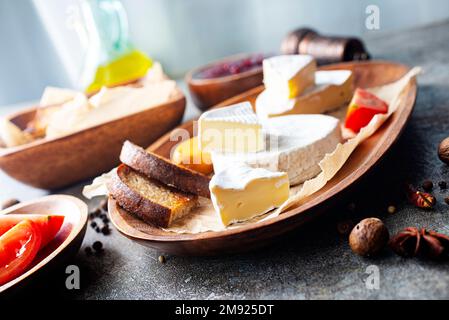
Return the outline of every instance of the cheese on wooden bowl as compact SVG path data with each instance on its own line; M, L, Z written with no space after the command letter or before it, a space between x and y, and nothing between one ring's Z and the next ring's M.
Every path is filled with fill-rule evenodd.
M210 183L210 187L212 203L222 222L226 226L235 222L244 221L265 213L279 206L287 200L289 196L289 182L287 174L283 172L274 172L260 168L255 169L243 164L238 164L215 174Z

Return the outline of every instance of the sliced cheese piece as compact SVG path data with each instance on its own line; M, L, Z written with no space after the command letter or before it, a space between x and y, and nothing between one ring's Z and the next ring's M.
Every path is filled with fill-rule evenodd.
M347 70L338 70L334 71L317 71L315 75L315 86L308 89L299 97L292 99L286 99L269 90L265 90L256 98L256 113L261 118L275 117L290 114L317 114L327 112L337 108L343 105L351 100L353 93L353 75L351 71Z
M250 166L258 168L264 168L275 172L278 171L287 172L291 185L296 185L316 176L321 170L318 164L324 157L325 154L334 151L338 143L342 141L339 119L325 115L290 115L280 117L270 118L263 122L264 128L267 133L267 146L266 150L255 153L244 153L228 154L217 152L211 152L212 160L215 172L218 172L237 163L244 163Z
M314 85L316 66L316 62L312 56L308 55L280 55L263 60L263 68L264 82L266 89L271 91L286 99L297 97L308 88Z
M268 170L259 168L255 169L243 164L239 164L228 168L214 175L210 183L211 198L215 209L219 214L222 222L226 226L235 222L248 220L252 218L265 213L279 206L287 200L289 196L289 182L287 174L283 172L272 172Z
M198 122L198 134L200 142L200 149L203 151L238 152L256 152L264 149L264 136L261 125L249 102L244 102L238 104L208 111L202 114Z
M213 168L210 153L201 151L199 147L198 137L194 137L178 144L172 154L171 159L175 164L182 165L190 169L207 175L213 172Z

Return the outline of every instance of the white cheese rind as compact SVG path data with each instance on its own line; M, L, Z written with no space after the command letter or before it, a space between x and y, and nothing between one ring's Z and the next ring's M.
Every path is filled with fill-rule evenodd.
M267 134L266 150L255 153L237 153L233 154L216 152L211 153L212 160L215 172L219 172L237 163L244 163L252 167L284 172L288 174L291 185L299 184L317 175L320 171L319 162L323 159L325 154L333 151L338 143L342 141L339 120L333 117L325 115L292 115L267 119L262 123Z
M220 121L235 122L239 122L247 124L258 124L259 121L251 106L250 102L246 101L240 103L229 106L211 110L205 112L200 116L199 121L200 123L202 120L213 121Z

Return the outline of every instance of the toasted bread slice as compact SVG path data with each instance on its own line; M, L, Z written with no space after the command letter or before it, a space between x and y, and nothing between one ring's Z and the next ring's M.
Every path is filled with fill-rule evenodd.
M149 177L157 180L163 183L185 192L195 194L204 197L210 198L209 184L210 178L203 174L194 171L182 166L177 165L162 157L153 153L145 151L144 149L126 140L121 150L120 160L125 164L137 171Z
M159 227L169 227L173 221L189 213L198 203L198 196L185 193L164 185L157 181L149 178L127 166L122 164L118 168L115 175L108 185L108 189L110 193L122 208L135 215L144 221Z

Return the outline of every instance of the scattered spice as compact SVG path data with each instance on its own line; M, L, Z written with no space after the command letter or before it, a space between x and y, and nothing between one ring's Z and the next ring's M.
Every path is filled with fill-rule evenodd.
M98 252L99 252L103 250L103 245L101 241L95 241L92 246L95 251Z
M108 218L106 217L105 217L102 219L103 223L108 224L110 222Z
M102 234L104 235L108 235L112 232L111 231L108 225L104 225L101 229Z
M340 235L344 236L349 235L354 226L354 225L353 221L348 219L340 222L337 225L337 230Z
M166 259L164 255L160 255L158 258L158 261L163 264L166 263Z
M429 193L419 191L414 189L412 185L407 185L407 194L408 198L411 203L412 204L420 208L427 209L431 209L435 205L436 201L435 197Z
M95 229L97 227L97 223L94 221L92 221L90 225L91 227Z
M442 189L447 189L447 185L446 181L440 181L438 184L441 190Z
M390 205L389 207L388 205L387 212L390 214L394 214L396 211L396 207L392 205Z
M100 227L98 225L96 228L95 226L95 231L98 233L102 232L101 231Z
M357 254L364 256L371 256L376 254L380 252L385 246L388 242L389 238L389 234L388 230L380 219L376 218L368 218L359 222L354 228L351 232L349 238L349 243L352 250Z
M8 199L2 202L1 206L1 210L3 210L13 206L20 203L21 202L17 199L13 198L9 199Z
M447 254L449 247L449 237L446 235L422 228L421 230L415 227L408 227L394 236L390 241L389 244L392 250L399 255L405 257L423 256L432 259L437 259L442 257Z
M429 180L427 180L423 182L422 186L425 191L431 191L433 188L433 182Z
M438 155L441 161L447 164L449 164L449 137L448 137L441 142L438 149Z

